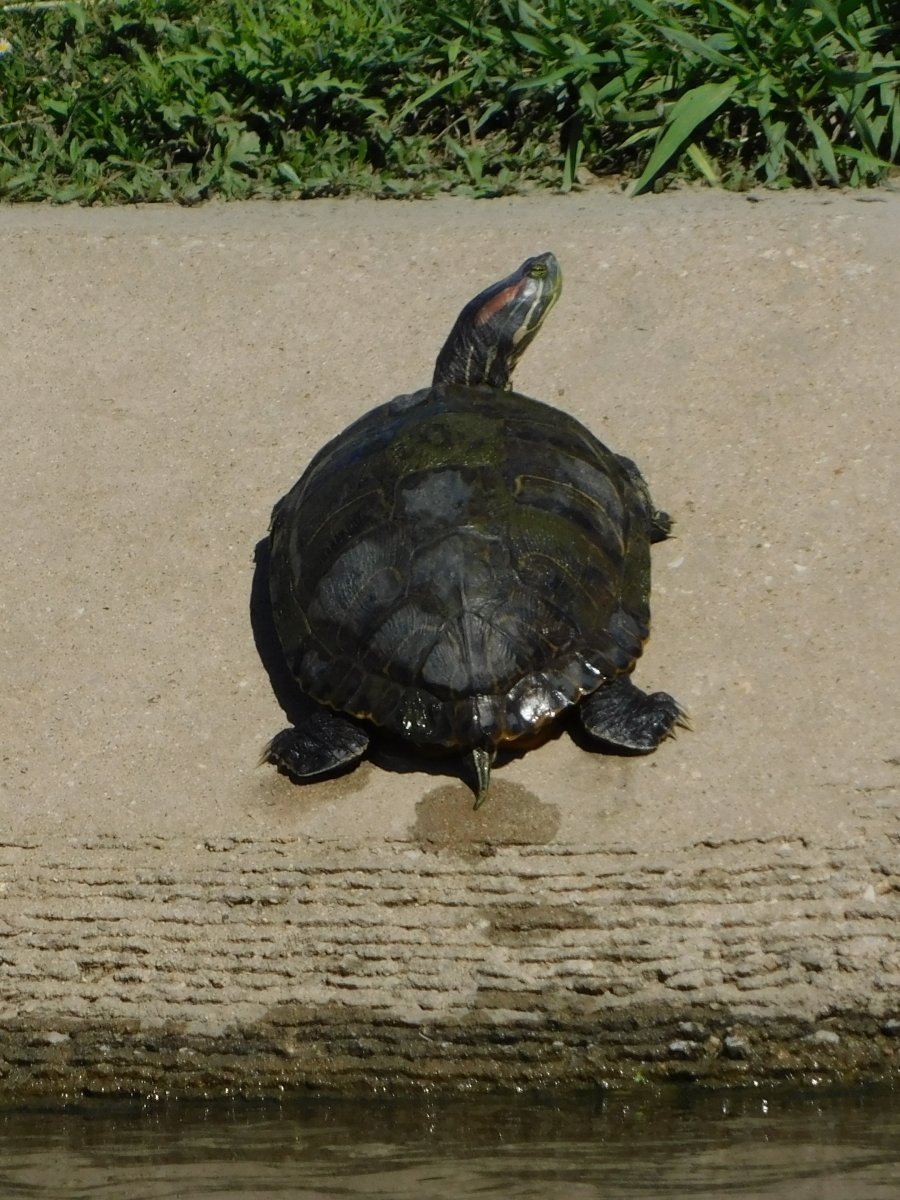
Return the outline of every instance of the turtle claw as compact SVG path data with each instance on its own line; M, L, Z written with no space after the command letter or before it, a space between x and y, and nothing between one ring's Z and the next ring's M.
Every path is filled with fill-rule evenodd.
M309 713L300 725L287 728L275 735L263 749L258 765L271 763L296 780L320 776L355 764L367 751L370 736L360 724L342 716L322 710Z
M620 676L585 698L578 709L584 730L593 738L623 751L640 754L651 753L665 738L674 736L676 726L690 728L687 714L669 693L659 692L648 695L634 685L629 676Z

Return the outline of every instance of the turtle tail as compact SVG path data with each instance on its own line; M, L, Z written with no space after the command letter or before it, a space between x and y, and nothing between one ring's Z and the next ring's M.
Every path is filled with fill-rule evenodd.
M476 811L488 797L490 785L491 766L494 758L494 752L481 748L474 748L472 752L472 760L477 786L474 807Z

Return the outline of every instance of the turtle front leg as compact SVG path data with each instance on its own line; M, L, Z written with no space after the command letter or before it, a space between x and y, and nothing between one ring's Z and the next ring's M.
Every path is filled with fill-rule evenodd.
M258 764L271 763L297 781L326 774L354 765L364 756L369 744L369 735L358 722L317 706L304 715L301 722L277 733L264 748Z
M662 692L647 694L637 687L627 674L616 678L583 699L579 706L579 715L584 729L591 737L616 748L634 753L649 753L656 749L664 738L674 735L675 726L688 726L686 713L670 694Z
M617 460L627 476L641 497L644 503L648 521L648 535L651 543L656 543L669 537L673 526L673 519L667 512L655 508L651 498L648 486L635 462L622 455L616 455Z
M669 514L661 510L654 509L651 513L650 518L650 539L651 543L655 543L665 540L670 536L673 525L673 519Z

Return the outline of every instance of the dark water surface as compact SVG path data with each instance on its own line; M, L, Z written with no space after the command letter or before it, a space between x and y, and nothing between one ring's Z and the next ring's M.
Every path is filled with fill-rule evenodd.
M149 1108L104 1105L63 1112L0 1113L0 1197L70 1200L251 1200L287 1197L308 1200L319 1197L414 1198L548 1200L734 1198L745 1200L890 1200L900 1199L900 1093L881 1090L800 1093L760 1088L747 1093L672 1092L541 1101L526 1098L435 1101L300 1102L282 1105L236 1106L165 1105Z

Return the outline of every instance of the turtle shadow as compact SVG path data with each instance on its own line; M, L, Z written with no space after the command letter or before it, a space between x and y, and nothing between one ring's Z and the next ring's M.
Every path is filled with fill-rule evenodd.
M409 742L400 736L383 729L374 729L367 757L375 766L396 774L420 774L451 780L458 784L462 780L477 790L477 784L470 766L470 751L412 746ZM504 747L499 749L493 762L493 769L500 769L527 754L532 747Z

